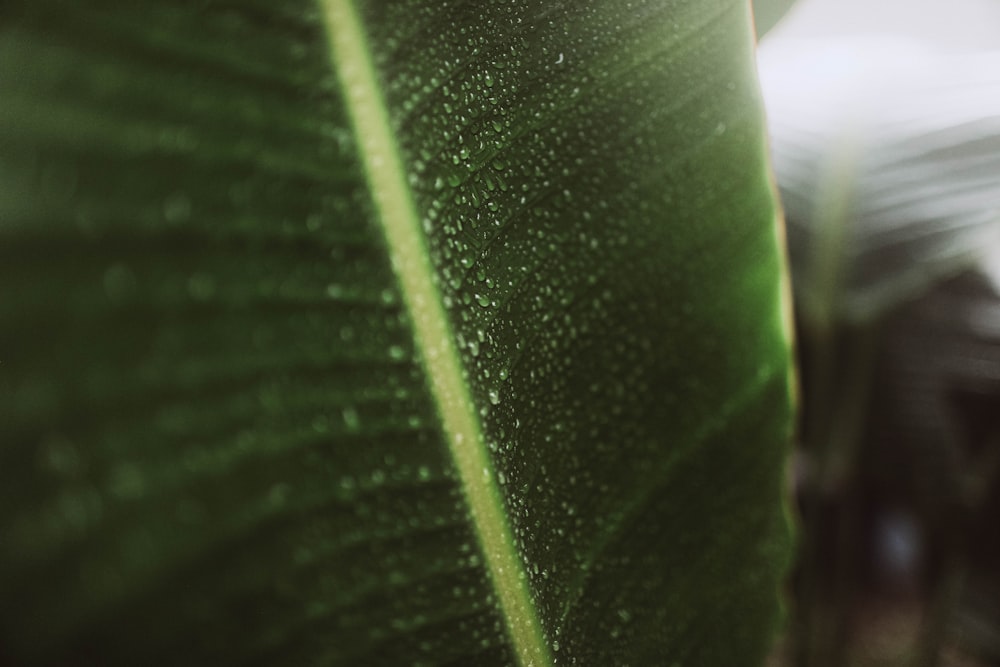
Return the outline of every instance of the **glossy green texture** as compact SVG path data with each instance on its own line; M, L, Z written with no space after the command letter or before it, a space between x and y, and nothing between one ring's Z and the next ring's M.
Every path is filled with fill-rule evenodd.
M467 398L445 406L428 378L431 370L392 252L388 226L341 81L347 64L333 54L329 13L314 2L35 2L7 2L0 11L0 638L0 659L32 664L515 664L524 653L482 540L484 530L507 536L545 651L538 664L756 665L770 642L789 545L781 488L790 413L780 262L746 3L595 0L572 2L356 2L369 53L437 290ZM474 416L488 463L479 482L461 477L442 416L450 409ZM470 508L471 485L479 485L499 503L504 525L486 526Z

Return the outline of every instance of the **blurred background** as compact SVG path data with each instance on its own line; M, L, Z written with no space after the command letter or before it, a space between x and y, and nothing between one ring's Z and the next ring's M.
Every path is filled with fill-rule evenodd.
M799 558L789 593L789 625L772 658L772 666L1000 666L1000 0L799 0L763 0L753 5L761 40L758 59L777 184L785 210L796 307L803 412L792 474L801 526Z

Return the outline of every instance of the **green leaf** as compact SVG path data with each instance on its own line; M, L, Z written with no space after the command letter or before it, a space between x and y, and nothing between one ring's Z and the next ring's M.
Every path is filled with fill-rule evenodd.
M506 2L35 2L5 3L0 25L0 448L0 656L26 663L150 664L759 664L770 642L789 547L780 482L789 424L789 357L781 260L753 64L749 12L743 2Z
M752 0L754 23L757 37L759 38L766 34L779 23L779 22L792 7L795 3L795 0Z

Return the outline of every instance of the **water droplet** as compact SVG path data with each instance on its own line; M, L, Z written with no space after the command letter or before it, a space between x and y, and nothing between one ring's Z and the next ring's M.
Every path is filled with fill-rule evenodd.
M356 409L352 406L347 406L342 411L342 415L343 421L348 430L352 432L356 432L360 429L361 423L360 417Z
M103 287L108 298L114 303L122 303L131 299L136 294L137 283L135 275L127 265L120 263L116 263L108 268L105 272L103 278Z
M175 223L183 222L190 218L192 207L190 199L188 196L182 193L175 193L170 195L164 200L163 207L163 214L167 221Z
M194 299L198 301L205 301L214 296L216 287L214 278L211 275L201 272L191 275L187 283L188 294Z
M274 509L280 509L287 501L291 491L291 488L289 484L283 482L279 482L271 487L268 494L267 503Z
M130 463L123 463L116 466L111 476L111 493L117 497L123 499L133 499L142 496L145 491L146 485L144 476L138 467Z
M81 472L83 468L81 457L74 443L63 436L58 434L52 434L46 437L42 444L40 453L43 465L55 474L67 476L72 476Z
M488 393L489 402L493 405L499 405L500 401L500 395L497 389L491 389Z

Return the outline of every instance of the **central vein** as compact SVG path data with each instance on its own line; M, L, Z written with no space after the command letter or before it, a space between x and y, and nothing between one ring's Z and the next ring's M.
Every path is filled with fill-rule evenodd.
M346 103L354 125L362 159L394 267L413 324L416 343L422 357L450 449L457 466L470 512L515 650L523 667L541 667L552 664L544 636L527 588L526 577L503 509L504 505L494 477L474 403L463 379L461 363L437 287L414 205L361 24L352 0L320 0L331 45L331 59L345 92Z

